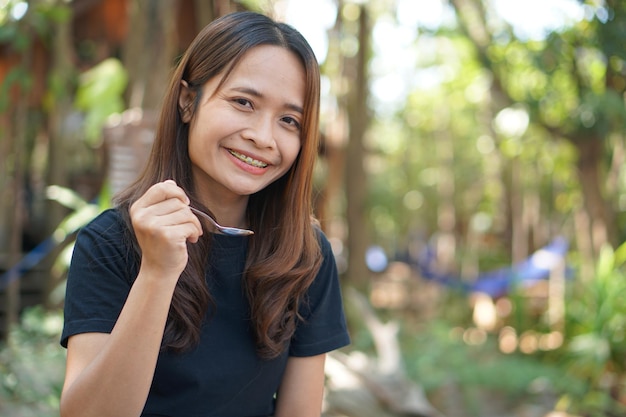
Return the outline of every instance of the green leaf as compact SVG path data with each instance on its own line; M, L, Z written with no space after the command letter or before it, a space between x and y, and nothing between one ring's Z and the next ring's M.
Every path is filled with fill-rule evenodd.
M623 266L626 262L626 242L623 242L615 251L615 255L614 253L615 260L615 264L619 266Z
M113 58L109 58L82 74L79 79L79 84L74 103L75 107L85 113L85 138L88 143L94 145L98 143L102 135L102 129L106 122L107 118L113 114L122 112L125 106L123 96L128 80L126 72L121 62Z
M79 86L75 100L75 105L79 110L88 111L95 108L111 105L107 101L118 99L123 93L127 84L127 75L123 66L118 59L110 58L103 61L99 64L81 75L79 81Z
M601 248L600 252L596 270L597 277L602 278L610 276L615 267L615 259L613 249L610 245L605 245Z
M71 209L78 210L82 208L88 204L80 195L71 189L55 185L47 187L46 194L47 198L57 202L66 207Z
M53 234L56 241L59 242L64 241L66 237L75 232L96 217L100 212L99 206L95 204L88 204L77 210L65 218L56 229Z

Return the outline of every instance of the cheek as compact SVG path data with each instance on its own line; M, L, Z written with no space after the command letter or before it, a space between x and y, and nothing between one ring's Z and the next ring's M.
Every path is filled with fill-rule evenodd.
M192 124L189 131L187 145L190 155L194 152L202 152L207 143L207 135L202 125Z
M208 143L204 140L202 135L198 135L197 131L193 132L193 134L191 130L188 138L187 145L187 149L190 162L194 166L202 166L209 157L209 151L207 148Z
M289 141L284 148L283 153L283 157L290 167L294 163L301 150L301 141L299 137L297 139Z
M283 166L282 171L286 172L290 170L293 166L299 154L299 148L291 148L288 154L283 154Z
M196 162L195 159L196 159L199 152L198 146L197 144L197 140L194 140L194 136L190 132L187 143L187 149L190 160L194 163Z

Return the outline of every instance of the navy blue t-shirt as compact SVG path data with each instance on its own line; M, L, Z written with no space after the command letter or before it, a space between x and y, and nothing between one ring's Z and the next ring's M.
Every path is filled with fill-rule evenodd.
M315 356L344 346L349 343L335 261L326 237L320 232L320 242L324 259L320 270L307 295L307 302L300 312L306 320L299 323L287 352L272 360L260 359L256 354L251 327L248 302L242 290L242 274L245 261L248 238L213 235L211 262L207 275L207 284L216 303L216 310L208 314L202 328L200 342L195 349L184 353L160 352L152 384L142 417L168 416L203 417L252 417L271 416L274 411L274 395L279 385L289 356ZM79 232L68 276L65 306L65 322L60 344L66 347L69 336L87 332L111 332L138 272L138 264L126 238L125 226L116 210L107 210Z

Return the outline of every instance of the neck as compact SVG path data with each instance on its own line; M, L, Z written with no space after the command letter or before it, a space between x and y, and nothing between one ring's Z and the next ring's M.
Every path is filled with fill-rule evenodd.
M218 223L224 226L244 228L248 228L246 212L248 200L248 197L237 196L239 197L235 199L228 199L222 198L216 199L212 198L210 199L206 198L201 201L214 215Z

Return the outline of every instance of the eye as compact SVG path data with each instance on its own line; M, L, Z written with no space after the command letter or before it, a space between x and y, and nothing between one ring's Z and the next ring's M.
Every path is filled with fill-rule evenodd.
M249 100L245 98L236 98L232 101L239 105L245 107L252 108L252 102Z
M281 117L281 121L289 126L294 129L299 130L301 129L301 125L299 121L296 119L290 116L286 116L282 118Z

